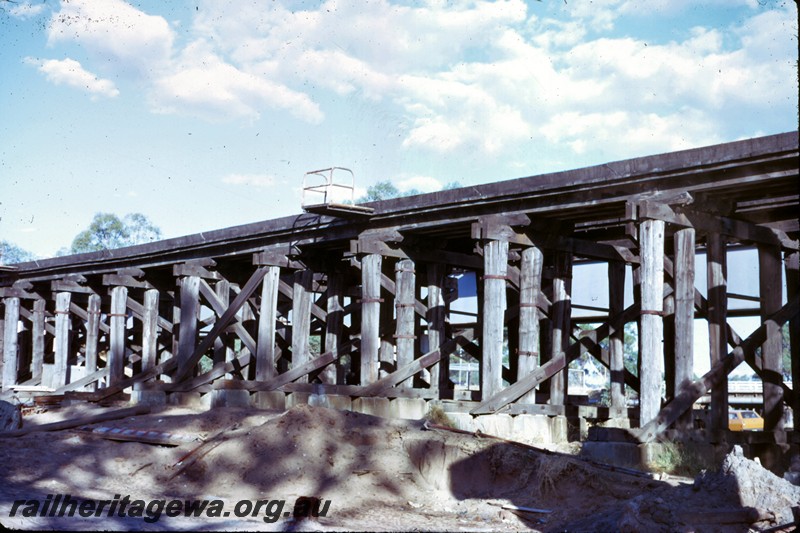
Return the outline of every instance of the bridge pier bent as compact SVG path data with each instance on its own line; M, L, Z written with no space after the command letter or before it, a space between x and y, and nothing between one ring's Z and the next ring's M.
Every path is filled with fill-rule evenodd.
M126 248L0 267L2 397L63 396L97 402L151 390L166 397L189 393L208 397L232 390L249 405L286 407L288 403L324 395L340 406L416 414L436 404L467 426L490 414L517 417L536 415L632 428L627 435L644 443L698 430L708 443L742 440L727 430L727 376L742 363L749 366L763 383L764 432L756 439L796 450L800 442L797 423L787 432L785 410L800 416L800 396L790 384L800 380L798 289L798 136L796 132L371 204L372 211L304 214ZM569 367L583 357L608 369L607 393L598 404L570 390ZM742 295L729 291L730 255L742 249L757 255L758 294ZM593 306L581 305L576 273L588 264L608 267L593 283L608 285L607 302ZM477 362L480 376L470 384L458 382L449 365L466 361ZM625 325L633 323L638 331L638 356L625 365ZM761 323L750 335L738 335L729 318L751 315ZM711 394L704 428L698 429L699 399ZM696 377L696 358L707 357L710 370ZM707 334L700 347L694 329L698 320ZM698 271L699 258L704 257L707 272Z

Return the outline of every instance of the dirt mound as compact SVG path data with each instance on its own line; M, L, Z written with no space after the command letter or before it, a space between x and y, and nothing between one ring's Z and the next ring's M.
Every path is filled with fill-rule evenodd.
M672 483L601 469L576 457L540 450L525 445L441 429L425 429L419 421L389 420L358 413L302 404L282 413L248 409L220 408L202 412L173 408L114 422L114 427L162 431L198 438L173 447L105 440L85 430L30 434L0 445L0 459L6 467L0 474L0 513L9 501L61 493L98 499L126 493L141 499L167 498L221 499L229 506L242 499L295 501L312 498L330 501L330 511L315 527L344 530L595 531L617 530L628 531L743 531L756 521L758 527L787 522L793 504L800 501L800 491L742 456L740 449L729 455L720 472L701 476L693 483ZM45 518L26 526L44 529L130 529L131 524L91 521L78 524ZM264 528L264 522L257 516L212 524L223 530ZM67 409L44 414L40 422L86 414ZM273 523L275 530L285 530L291 523Z
M622 531L687 531L701 529L736 532L753 527L761 529L793 522L792 507L800 504L800 489L763 468L756 462L744 457L741 447L735 446L727 456L718 472L703 472L695 480L694 485L659 489L651 493L638 496L626 503L618 522L618 529Z
M755 509L764 514L774 515L773 524L783 524L791 522L793 518L791 507L800 505L800 488L777 476L754 461L745 457L741 447L737 445L725 458L719 473L707 474L697 477L696 483L698 491L723 493L731 499L736 499L741 507Z

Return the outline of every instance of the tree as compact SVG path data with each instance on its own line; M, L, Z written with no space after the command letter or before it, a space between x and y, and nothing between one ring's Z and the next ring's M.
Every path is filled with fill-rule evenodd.
M360 198L357 202L360 203L379 201L402 196L398 188L393 184L387 180L376 183L368 188L366 195Z
M34 260L37 257L32 253L6 240L2 240L0 243L0 264L12 264L25 262Z
M393 198L412 196L422 194L422 191L415 188L402 192L389 180L385 180L368 187L366 195L359 198L356 203L362 203L385 200ZM454 181L444 185L443 190L449 190L463 187L459 182Z
M97 213L88 228L77 235L73 241L69 253L81 253L112 249L155 241L161 239L161 231L145 216L139 213L128 214L121 219L114 214L106 213Z

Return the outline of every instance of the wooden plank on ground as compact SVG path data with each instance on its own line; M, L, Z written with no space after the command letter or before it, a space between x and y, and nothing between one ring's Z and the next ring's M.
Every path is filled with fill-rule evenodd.
M143 405L100 413L68 420L39 425L12 431L0 433L0 438L9 438L23 436L32 433L37 432L58 431L96 423L142 415L150 412L151 407Z

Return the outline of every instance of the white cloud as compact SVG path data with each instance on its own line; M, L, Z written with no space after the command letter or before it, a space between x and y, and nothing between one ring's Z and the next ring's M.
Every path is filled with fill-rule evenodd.
M64 42L74 42L80 44L102 65L108 65L108 68L140 78L148 78L156 75L168 65L174 40L174 33L164 18L147 14L120 0L71 0L61 2L60 10L52 15L47 30L49 44L54 45Z
M37 66L39 71L43 73L49 81L57 85L64 84L87 92L94 100L99 96L110 98L118 97L119 93L112 81L100 78L83 68L79 62L69 58L62 60L40 60L26 57L25 62Z
M13 17L25 20L26 19L35 17L43 13L46 7L44 3L40 3L35 5L26 2L6 9L6 12Z
M411 176L413 177L402 178L396 181L397 188L402 192L406 192L415 189L424 192L432 192L441 190L443 186L441 182L435 178L428 176Z
M530 11L523 0L428 0L416 2L329 0L314 3L279 0L266 4L256 0L238 2L235 8L215 0L200 0L182 39L164 18L148 15L120 0L71 0L52 18L48 31L50 43L76 42L96 58L113 60L117 72L137 74L154 112L191 114L211 120L254 120L275 110L314 125L325 121L326 105L357 106L378 117L400 115L400 141L402 148L446 154L462 151L500 157L530 143L559 142L581 155L597 151L598 139L610 138L606 157L628 156L635 147L660 149L715 140L726 125L742 123L742 108L753 115L796 100L796 20L794 6L767 9L748 0L734 0L746 16L733 27L688 27L671 42L646 42L634 36L610 33L622 15L649 23L659 15L674 17L693 8L689 0L656 0L644 10L640 3L623 0L557 3ZM692 118L703 123L684 125L679 133L668 131ZM727 6L727 0L710 0L713 6Z
M270 187L276 184L276 180L273 176L258 174L228 174L221 179L223 183L234 185L244 185L254 187Z
M286 110L297 117L311 123L319 123L323 116L318 106L308 96L265 78L245 72L224 61L210 50L206 43L198 41L188 46L175 66L175 72L163 75L155 82L152 97L154 108L160 112L169 113L191 110L196 114L212 119L229 116L258 118L261 109L270 108Z

